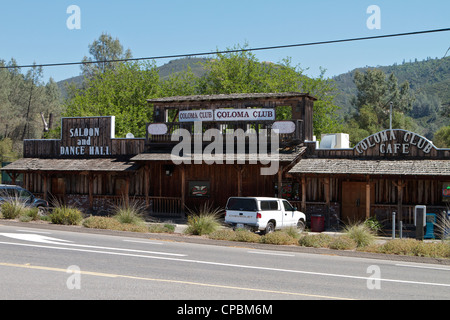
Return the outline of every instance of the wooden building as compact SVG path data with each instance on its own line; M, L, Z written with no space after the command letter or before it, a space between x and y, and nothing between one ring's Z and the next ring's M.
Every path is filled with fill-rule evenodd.
M71 205L76 205L89 212L100 213L106 211L121 199L136 199L145 203L151 214L183 215L187 208L195 209L206 202L215 207L224 207L229 196L244 195L258 195L273 196L277 194L277 183L281 184L283 175L299 158L304 150L303 141L312 139L313 97L307 94L295 93L258 93L254 94L238 94L176 97L148 100L149 106L153 108L154 121L148 124L146 138L120 139L114 138L114 117L62 118L61 140L24 140L24 158L16 161L2 169L11 176L13 183L19 173L24 175L24 187L32 192L50 200L57 198ZM233 151L231 157L225 150L206 153L211 142L205 139L203 134L214 129L226 141L226 137L232 137ZM174 164L172 152L181 142L173 138L174 131L182 129L192 140L192 154L177 154L183 162ZM280 107L292 115L292 121L275 121ZM271 167L276 162L275 171L268 176L260 173ZM272 136L275 128L281 130L274 145ZM211 117L195 121L196 115ZM191 157L192 161L187 161L185 157ZM240 131L240 136L232 135ZM272 159L272 153L278 156Z
M302 159L297 162L289 172L296 184L300 187L301 201L299 207L310 213L321 213L325 215L328 227L339 224L363 220L373 217L387 226L391 224L392 212L396 212L396 219L403 222L406 226L414 224L414 206L426 204L428 213L438 213L448 210L447 205L449 197L445 196L445 190L450 184L450 149L438 149L427 139L415 133L399 129L380 131L364 139L353 148L339 149L316 149L315 144L310 144Z
M445 210L450 196L445 191L450 185L450 149L437 149L431 141L415 133L399 129L381 131L364 139L353 148L318 148L313 136L313 106L315 98L307 94L289 92L170 97L148 100L149 108L153 108L153 121L147 124L146 138L114 138L114 117L62 118L61 140L24 140L24 158L2 168L14 182L19 173L24 175L23 183L25 188L49 200L56 198L94 213L107 213L111 206L123 199L141 201L152 215L183 216L187 208L195 209L207 202L214 207L224 207L229 196L278 196L288 199L309 216L319 213L325 216L326 227L337 227L339 223L375 217L380 221L389 223L392 212L397 212L397 218L407 224L413 223L414 205L426 205L429 212ZM278 120L281 113L290 115L290 121Z

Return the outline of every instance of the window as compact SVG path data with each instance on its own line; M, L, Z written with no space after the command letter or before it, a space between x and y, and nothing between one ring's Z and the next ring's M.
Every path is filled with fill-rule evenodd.
M246 211L257 211L256 200L254 199L234 198L230 198L228 201L226 210Z
M292 206L291 206L289 202L285 201L283 201L283 203L285 211L292 211L294 210Z
M260 206L262 211L277 210L279 210L278 201L272 200L264 200L260 202Z

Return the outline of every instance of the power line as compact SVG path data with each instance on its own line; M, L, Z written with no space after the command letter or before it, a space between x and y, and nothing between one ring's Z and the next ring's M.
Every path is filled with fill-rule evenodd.
M415 35L450 31L450 28L442 28L444 29L439 29L401 33L383 35L366 37L351 38L343 39L322 41L305 43L284 45L262 47L242 49L227 50L212 52L189 53L185 54L166 55L149 57L133 58L110 60L85 61L79 62L50 63L46 64L38 64L15 66L0 66L0 69L22 68L33 67L51 67L62 66L79 65L101 63L124 62L129 61L152 60L188 57L233 53L253 51L257 51L279 49L298 47L320 45L338 43L386 38L398 37Z

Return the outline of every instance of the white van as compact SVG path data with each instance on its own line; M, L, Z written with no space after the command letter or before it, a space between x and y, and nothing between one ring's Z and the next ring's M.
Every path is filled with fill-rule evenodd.
M275 230L290 227L297 227L301 233L305 227L306 218L305 214L299 211L294 207L285 199L265 197L230 197L227 202L226 209L225 222L235 228L249 228L255 231L261 231L265 233L269 233Z

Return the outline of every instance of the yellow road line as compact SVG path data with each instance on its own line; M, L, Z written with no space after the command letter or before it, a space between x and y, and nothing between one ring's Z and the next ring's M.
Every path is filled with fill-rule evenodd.
M277 294L299 296L314 298L326 299L349 300L354 300L348 298L329 296L318 295L301 293L270 290L250 288L231 286L212 284L203 283L187 281L175 280L161 279L124 275L103 273L86 271L81 271L80 269L79 273L85 275L113 278L121 278L138 280L170 283L200 286L217 288L237 290L250 291L256 292ZM39 266L33 266L29 264L24 264L2 263L0 261L0 266L21 268L39 270L59 272L68 273L74 273L69 269L55 268L51 267Z

